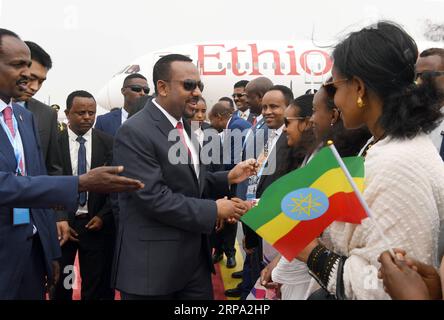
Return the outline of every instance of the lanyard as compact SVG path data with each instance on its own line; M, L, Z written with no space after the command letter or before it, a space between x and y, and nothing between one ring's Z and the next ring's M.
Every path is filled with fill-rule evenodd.
M3 121L0 121L3 128L14 150L14 153L17 164L16 173L18 175L23 175L23 174L20 169L20 162L22 159L22 155L21 151L19 147L20 141L18 127L18 125L15 117L13 113L12 119L14 130L16 134L15 133L15 137L13 137L11 132L6 124L4 117L3 116Z

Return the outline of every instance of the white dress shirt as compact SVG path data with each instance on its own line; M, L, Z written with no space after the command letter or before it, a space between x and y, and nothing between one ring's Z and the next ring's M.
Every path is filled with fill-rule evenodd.
M244 112L243 112L240 110L238 110L238 116L243 119L247 121L250 114L250 109L248 109Z
M121 124L123 124L128 118L129 113L122 107L121 112L122 110L121 119Z
M68 125L68 130L70 157L73 177L78 175L78 153L80 144L77 140L78 135L73 132ZM91 168L92 146L92 129L88 130L83 136L85 140L86 158L87 173ZM77 215L88 213L87 203L82 208L80 205L76 214ZM88 192L87 195L88 198Z
M184 138L185 136L185 141L187 146L191 153L192 157L192 163L195 170L196 176L199 177L200 170L199 165L199 159L198 152L195 148L194 144L192 144L190 139L184 128L183 133ZM178 122L182 123L183 126L183 121L182 117L179 121L176 119L171 115L161 106L157 103L156 99L151 100L155 106L165 115L174 128L176 128Z

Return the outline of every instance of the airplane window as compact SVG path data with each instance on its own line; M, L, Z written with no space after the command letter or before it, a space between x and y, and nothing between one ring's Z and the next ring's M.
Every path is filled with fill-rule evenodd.
M281 63L281 68L284 69L285 69L285 63Z
M229 63L231 62L227 63L227 69L231 69L231 63Z
M268 66L268 64L267 63L263 63L263 68L266 70Z
M236 64L238 71L240 69L241 65L242 64L238 63Z
M222 63L220 61L218 64L218 69L222 69L223 67Z
M249 65L250 66L248 62L246 63L245 64L245 69L249 69Z
M276 69L276 65L273 61L272 65L272 69L275 70Z

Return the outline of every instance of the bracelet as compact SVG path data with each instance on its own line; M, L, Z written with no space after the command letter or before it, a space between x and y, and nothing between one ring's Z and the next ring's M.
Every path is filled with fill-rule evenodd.
M327 287L330 277L333 268L338 261L343 258L341 256L329 250L322 245L318 245L310 254L307 261L307 265L311 273L323 288Z

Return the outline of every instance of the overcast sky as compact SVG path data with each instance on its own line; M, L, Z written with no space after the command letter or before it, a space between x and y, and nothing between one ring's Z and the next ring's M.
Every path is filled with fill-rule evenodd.
M401 24L418 40L423 40L428 21L440 25L444 25L444 0L409 0L403 1L371 0L323 0L294 1L282 0L265 1L261 0L165 0L161 1L131 0L118 1L78 0L0 0L0 26L15 31L24 40L32 40L40 45L52 55L54 66L37 97L45 102L57 103L64 107L67 94L74 90L84 89L96 94L113 75L133 60L151 51L174 45L213 40L304 40L314 38L317 42L333 44L341 34L358 29L381 18L393 20Z

